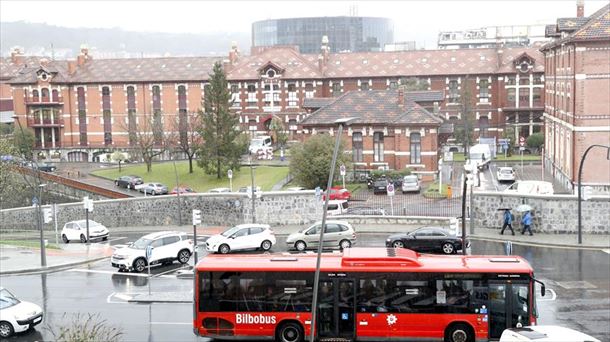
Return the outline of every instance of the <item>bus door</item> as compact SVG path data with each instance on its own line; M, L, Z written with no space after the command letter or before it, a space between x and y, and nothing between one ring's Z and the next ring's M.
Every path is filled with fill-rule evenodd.
M330 337L336 337L348 339L353 339L355 336L355 284L353 280L347 279L330 279L321 281L319 287L318 324L319 338Z
M530 317L529 304L529 286L528 282L512 281L509 280L505 281L490 281L489 286L489 338L499 338L504 330L509 328L526 326L530 324L529 317Z

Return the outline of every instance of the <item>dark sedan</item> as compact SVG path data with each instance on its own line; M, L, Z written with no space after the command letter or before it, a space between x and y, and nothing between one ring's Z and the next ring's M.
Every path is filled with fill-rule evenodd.
M373 193L376 194L387 194L387 190L388 182L386 179L377 179L373 184Z
M122 176L115 180L115 185L119 187L124 187L128 189L135 189L135 186L138 185L143 184L143 181L141 177L133 175L128 175L130 176Z
M38 170L46 172L55 172L57 169L58 168L54 165L47 163L42 163L37 165L38 169Z
M422 227L412 232L396 234L389 236L386 241L386 247L401 248L407 248L422 253L434 253L453 254L462 249L462 238L443 228L437 227ZM469 247L470 243L467 239L465 247Z

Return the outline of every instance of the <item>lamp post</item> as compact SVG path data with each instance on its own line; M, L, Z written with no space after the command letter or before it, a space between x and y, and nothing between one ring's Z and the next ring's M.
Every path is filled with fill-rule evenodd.
M46 268L46 251L44 241L43 224L41 203L42 199L42 188L48 184L42 184L41 176L41 172L36 161L32 158L31 162L35 169L36 174L38 198L37 199L37 227L40 233L41 266ZM16 121L19 127L22 138L23 139L25 138L25 134L22 126L18 116L11 117ZM27 160L25 152L21 148L19 145L19 151L23 159Z
M337 157L343 128L357 119L357 118L352 117L340 119L335 121L335 124L338 124L338 130L333 153L328 181L327 184L327 195L324 200L323 213L320 232L316 263L316 267L314 277L313 291L312 310L310 341L315 341L317 310L318 293L320 270L322 247L323 240L327 215L327 209L330 196L330 189L332 185Z
M578 244L582 244L582 204L581 206L582 198L582 185L581 187L582 179L582 172L585 159L588 153L592 148L596 147L607 148L607 159L610 160L610 146L609 146L595 144L588 147L584 153L581 159L579 167L578 176L578 193L577 191L578 197Z
M253 170L254 168L252 164L252 158L248 157L249 164L251 176L251 190L252 210L252 223L256 223L255 212L255 203L256 195L255 197L254 179L254 175Z

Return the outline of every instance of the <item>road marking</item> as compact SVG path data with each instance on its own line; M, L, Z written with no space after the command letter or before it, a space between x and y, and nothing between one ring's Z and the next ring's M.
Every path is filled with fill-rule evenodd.
M107 297L107 303L112 304L129 304L128 301L131 297L121 294L117 294L114 292ZM122 301L114 301L110 298L114 297L124 300Z
M167 277L166 274L177 271L181 269L183 269L187 266L183 266L181 267L176 269L172 269L164 272L152 275L152 277L159 277L164 276L162 277ZM170 277L174 277L176 276L172 276Z
M150 324L161 325L191 325L194 323L190 322L155 322L150 322Z
M121 240L128 238L126 237L114 237L116 238L111 238L106 241L107 242L109 243L110 242Z
M610 249L602 249L602 252L604 252L608 254L610 254Z
M133 276L140 277L148 277L148 275L147 274L133 273L129 273L113 271L99 270L92 270L79 268L75 268L75 269L66 270L69 271L79 272L90 273L109 274L116 275Z
M546 289L546 291L551 293L551 298L547 299L546 297L548 296L542 297L538 297L538 300L539 302L544 301L552 301L556 300L557 296L555 291L552 289Z

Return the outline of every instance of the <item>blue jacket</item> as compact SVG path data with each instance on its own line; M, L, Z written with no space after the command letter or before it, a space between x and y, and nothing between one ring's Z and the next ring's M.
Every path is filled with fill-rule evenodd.
M504 223L508 224L512 224L513 218L513 216L509 210L505 210L503 220L504 218Z
M531 225L532 223L532 219L530 211L526 212L522 219L522 224L525 225Z

